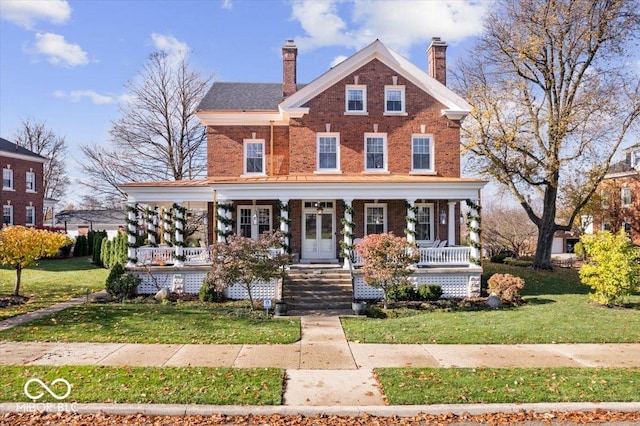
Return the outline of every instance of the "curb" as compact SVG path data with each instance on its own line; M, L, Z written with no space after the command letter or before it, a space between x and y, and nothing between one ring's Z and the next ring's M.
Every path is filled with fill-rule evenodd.
M438 415L442 414L469 415L476 415L492 413L516 413L522 411L533 411L538 413L551 412L588 412L596 410L618 412L640 412L640 402L618 402L546 403L500 404L452 404L389 406L229 406L207 405L157 404L81 403L43 403L21 402L1 402L0 413L23 412L68 412L79 414L103 413L113 415L127 415L138 414L160 416L210 415L219 414L231 416L256 415L297 415L312 417L320 414L338 416L361 416L365 414L381 417L388 416L409 417L424 414Z

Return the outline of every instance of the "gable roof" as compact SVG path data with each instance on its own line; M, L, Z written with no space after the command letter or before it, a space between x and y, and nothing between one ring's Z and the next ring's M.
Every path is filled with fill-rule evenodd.
M93 223L98 224L102 224L125 225L127 214L125 210L105 209L100 210L64 210L56 214L56 218L57 222L67 222L67 224L88 224Z
M48 159L40 155L5 139L0 137L0 153L16 158L32 157L34 158L27 158L32 161L44 162Z
M277 111L279 104L284 100L282 83L245 83L223 82L215 82L200 103L197 110L228 110L251 111ZM299 89L305 85L298 85Z

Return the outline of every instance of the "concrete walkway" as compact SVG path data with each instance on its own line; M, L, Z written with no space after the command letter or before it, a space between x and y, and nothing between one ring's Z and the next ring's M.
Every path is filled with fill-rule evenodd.
M640 344L545 344L519 345L365 344L346 341L338 316L301 316L301 340L293 344L275 345L139 344L103 343L0 342L0 365L79 365L132 366L196 366L246 368L257 367L276 367L286 369L284 404L288 406L382 406L386 404L372 371L377 367L433 367L437 368L472 367L640 367ZM30 320L41 315L32 312Z

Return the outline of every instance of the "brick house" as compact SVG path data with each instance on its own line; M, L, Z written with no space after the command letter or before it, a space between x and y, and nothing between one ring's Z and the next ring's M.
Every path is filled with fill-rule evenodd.
M0 138L0 163L2 170L2 188L0 192L0 204L3 210L2 226L13 225L34 226L41 227L43 223L44 191L43 186L43 168L47 159L25 148L19 146L3 138Z
M122 186L131 203L174 203L187 206L201 206L206 203L209 218L218 217L217 221L209 220L209 240L222 240L230 232L257 239L262 232L282 230L292 251L301 263L342 263L349 268L349 257L344 254L356 240L372 233L391 232L417 242L425 247L438 243L440 254L463 253L463 259L451 263L473 269L471 259L480 257L476 247L459 247L466 236L460 235L461 209L467 199L477 204L484 181L460 177L460 122L472 109L468 103L446 87L446 43L435 37L427 50L428 70L423 70L377 40L305 85L296 81L297 48L291 39L283 45L283 81L278 83L241 83L215 82L200 103L197 114L208 131L208 178L197 181L150 183L130 183ZM452 272L444 268L438 272L446 280L458 274L467 286L469 271L462 268ZM478 266L472 273L478 280L481 270ZM478 234L473 232L469 239L478 243Z

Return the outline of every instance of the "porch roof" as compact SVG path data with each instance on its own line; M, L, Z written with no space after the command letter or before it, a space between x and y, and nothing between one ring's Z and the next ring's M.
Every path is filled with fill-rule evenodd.
M483 180L468 178L442 177L429 175L383 174L294 174L279 176L243 176L239 177L213 176L203 180L128 183L120 186L128 194L130 201L143 202L182 201L213 201L214 197L221 201L229 200L278 199L284 200L295 199L449 199L478 199L478 192L487 182Z

